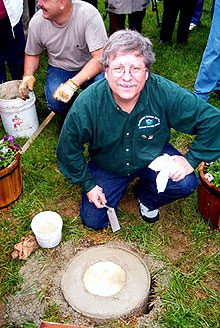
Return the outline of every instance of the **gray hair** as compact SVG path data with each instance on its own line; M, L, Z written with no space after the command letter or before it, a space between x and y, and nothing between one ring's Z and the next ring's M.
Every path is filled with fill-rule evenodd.
M155 55L152 50L152 45L151 41L147 38L143 36L138 32L134 30L130 30L120 30L112 34L107 41L104 47L102 54L100 58L100 63L105 73L109 66L109 61L110 57L115 59L118 53L127 54L133 52L139 53L139 56L143 56L144 63L150 73L152 65L155 60Z

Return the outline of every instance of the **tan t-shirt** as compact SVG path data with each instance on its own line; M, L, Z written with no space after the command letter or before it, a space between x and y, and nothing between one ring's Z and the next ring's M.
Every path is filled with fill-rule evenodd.
M69 71L79 71L92 57L90 53L103 47L107 39L107 36L104 24L100 14L96 8L89 4L83 1L73 1L73 8L72 15L68 23L61 27L56 25L52 22L43 18L42 14L42 10L40 10L34 15L29 24L29 29L27 42L25 52L30 55L39 55L46 48L48 55L48 63L53 66Z

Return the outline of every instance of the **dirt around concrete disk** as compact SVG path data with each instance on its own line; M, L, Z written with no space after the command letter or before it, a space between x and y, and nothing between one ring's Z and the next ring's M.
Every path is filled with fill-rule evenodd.
M20 274L23 279L23 283L17 288L17 292L13 295L7 297L5 310L6 312L5 318L8 324L20 324L28 322L34 322L38 327L40 323L45 317L45 311L52 307L56 308L56 313L60 323L68 322L70 324L89 327L93 327L97 326L97 322L92 321L73 310L64 299L61 289L61 280L68 263L72 260L75 255L89 247L100 245L100 243L95 243L87 240L74 242L69 240L52 249L39 249L31 256L20 270ZM143 327L154 328L161 327L158 323L158 319L162 310L161 300L157 295L157 288L166 288L168 283L168 272L165 263L150 256L145 254L138 249L135 244L131 244L119 242L111 242L104 244L110 247L119 245L125 247L138 254L145 262L149 269L153 283L153 290L154 294L150 297L150 303L149 308L152 308L148 314L143 314L138 317L136 327ZM112 323L112 327L117 325Z

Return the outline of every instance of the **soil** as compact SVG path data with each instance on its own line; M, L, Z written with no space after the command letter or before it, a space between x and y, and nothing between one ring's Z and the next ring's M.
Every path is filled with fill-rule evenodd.
M126 319L119 318L108 326L119 327L124 324L130 327L144 327L153 328L162 327L158 322L158 320L165 310L159 296L158 289L165 291L169 283L168 278L171 273L165 263L147 254L134 243L124 243L112 237L112 234L106 234L105 238L100 237L93 234L90 236L90 230L88 230L88 234L91 238L84 238L80 240L61 242L58 246L51 249L39 249L32 254L21 268L20 273L23 279L23 283L16 287L16 294L5 297L6 305L3 312L0 302L0 313L4 313L4 321L12 325L33 322L39 327L40 323L45 316L45 310L47 313L46 317L53 321L88 327L93 327L97 326L101 327L99 323L92 321L73 310L64 299L61 289L61 279L64 271L67 265L78 252L97 245L106 244L110 246L117 244L126 247L135 252L145 261L150 271L152 280L151 293L147 310L145 314L136 314ZM169 236L175 242L176 246L166 250L166 256L171 260L177 260L188 247L186 237L174 229L170 229ZM67 198L58 200L59 214L63 217L69 217L72 219L79 217L80 198L74 201L74 207L72 198ZM131 184L119 204L119 209L128 211L135 216L139 213L137 201L133 196L132 190L133 184ZM160 219L162 226L167 226L166 211L162 208Z
M57 314L60 319L59 322L64 323L67 319L69 324L91 327L99 326L100 322L96 322L85 317L73 310L64 299L61 289L61 279L64 271L67 265L77 253L89 247L102 244L93 241L83 240L79 240L74 243L70 240L51 249L39 249L31 256L20 270L20 274L23 279L23 283L19 286L15 295L8 296L6 300L5 312L5 319L8 324L15 324L27 322L34 322L38 327L44 317L45 309L52 306L56 304L59 310ZM152 294L149 299L148 310L151 311L147 314L140 314L137 319L135 313L136 327L143 327L154 328L159 327L157 318L163 310L160 299L156 294L158 283L161 288L166 288L168 281L168 276L165 265L163 262L143 253L137 249L136 244L131 244L119 242L111 242L106 244L110 246L119 245L128 248L137 253L144 260L148 267L152 278ZM127 322L134 319L134 317L126 319ZM154 275L159 269L160 275Z
M19 82L17 79L16 81L12 81L4 83L0 86L0 99L6 100L10 100L18 98L18 92Z

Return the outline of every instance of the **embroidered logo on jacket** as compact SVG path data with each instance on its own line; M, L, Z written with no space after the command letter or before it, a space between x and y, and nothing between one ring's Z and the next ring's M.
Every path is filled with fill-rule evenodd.
M138 124L139 129L151 128L156 126L160 125L160 119L158 117L154 116L143 116L145 117L141 118Z

